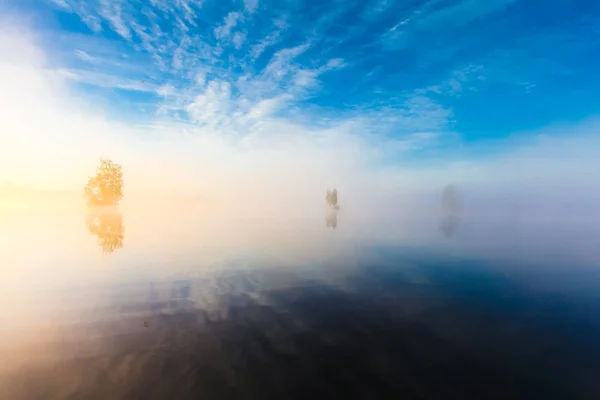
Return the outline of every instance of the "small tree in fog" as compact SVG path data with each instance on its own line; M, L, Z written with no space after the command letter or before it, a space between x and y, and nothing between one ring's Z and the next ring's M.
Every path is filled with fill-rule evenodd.
M121 166L114 163L110 160L101 159L97 171L96 176L90 177L84 189L84 193L90 205L116 205L123 198L123 174L121 170Z
M328 190L326 196L326 200L327 204L331 207L337 208L338 207L337 200L337 190L335 189L332 191Z

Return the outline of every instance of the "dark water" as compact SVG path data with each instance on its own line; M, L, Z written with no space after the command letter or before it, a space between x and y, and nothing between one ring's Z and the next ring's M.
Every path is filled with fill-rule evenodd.
M174 399L391 398L422 399L600 399L600 273L593 254L575 257L598 239L585 230L564 227L564 233L541 237L547 226L515 231L501 236L502 224L496 224L493 237L478 245L476 239L487 231L457 220L404 225L384 238L375 235L372 223L351 230L341 215L334 225L330 215L313 230L292 224L261 236L255 224L246 230L222 222L204 230L187 230L178 221L158 232L146 223L138 230L122 216L62 225L61 234L51 238L43 231L54 224L37 222L39 259L16 248L6 260L27 271L15 277L5 268L3 311L14 311L1 320L4 346L0 347L0 397L4 399L88 398L111 399ZM33 224L18 233L12 224L13 241L30 237ZM182 231L189 240L159 241ZM62 237L61 249L40 245L56 239ZM77 226L89 228L87 235L79 235ZM567 242L577 237L580 246Z

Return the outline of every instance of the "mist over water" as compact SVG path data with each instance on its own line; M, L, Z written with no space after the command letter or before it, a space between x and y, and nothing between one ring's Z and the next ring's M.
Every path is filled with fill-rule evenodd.
M1 220L0 298L4 307L0 322L0 396L4 398L126 397L137 398L303 398L307 396L404 396L408 398L532 398L594 398L599 389L594 376L600 367L600 354L597 338L600 328L598 225L565 218L511 218L510 213L471 213L458 185L440 190L427 206L354 213L350 199L336 212L324 208L306 213L251 213L186 204L162 206L124 202L122 206L4 213Z
M600 151L597 66L598 11L590 1L585 7L557 1L539 12L531 2L505 1L242 2L81 0L0 1L0 399L312 399L329 398L400 399L600 399Z

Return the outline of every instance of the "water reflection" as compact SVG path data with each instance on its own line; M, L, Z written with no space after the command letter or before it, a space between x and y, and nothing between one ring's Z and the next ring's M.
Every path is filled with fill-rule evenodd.
M178 280L173 282L171 289L171 299L186 299L190 297L191 288L189 280Z
M458 227L459 222L460 204L457 188L453 184L449 184L444 189L442 193L441 205L442 211L442 215L440 223L440 228L445 237L449 238L454 235Z
M440 222L440 229L445 237L450 238L454 235L457 229L459 224L459 220L458 216L453 215L449 215L443 217Z
M528 291L526 287L494 273L455 270L452 265L425 258L417 268L384 267L386 256L396 267L401 257L396 253L389 253L378 262L347 278L342 286L298 277L284 284L275 270L262 269L243 271L234 268L211 272L197 278L158 281L153 284L155 309L144 308L143 291L136 285L119 288L118 304L128 304L117 318L95 319L90 322L80 320L56 329L68 339L39 344L45 354L31 353L31 358L16 359L20 364L6 363L6 388L0 387L3 398L197 398L220 399L245 398L275 399L288 398L358 398L387 398L432 399L453 398L470 399L593 398L595 373L600 366L599 348L594 345L600 327L583 314L571 313L566 301Z
M337 210L332 210L327 214L326 219L326 227L329 228L336 229L338 220L338 214Z
M454 250L460 246L438 246L441 232L452 237L461 218L458 192L452 187L438 194L442 212L414 222L356 221L348 206L342 231L331 235L327 228L337 228L338 213L320 211L308 220L249 220L213 218L180 209L172 212L121 208L127 216L128 245L108 261L119 268L77 268L82 264L107 264L95 247L76 246L91 239L82 227L82 211L44 222L47 227L32 253L31 233L39 232L39 217L25 228L21 247L15 244L16 230L11 227L12 264L1 258L0 266L8 265L0 281L0 303L9 304L0 316L0 368L0 398L225 398L444 398L593 398L600 362L598 307L581 297L583 280L597 297L598 274L579 278L571 260L568 273L558 276L559 268L518 279L511 276L511 269L523 274L521 250L514 265L503 261L498 274L467 250L479 241L502 243L497 231L475 231L467 215L461 220L461 259L453 260L444 247ZM124 246L123 216L115 209L90 210L85 223L106 255ZM580 297L561 297L542 286L552 277ZM62 224L62 235L47 247L49 233L55 234L57 221ZM54 251L65 242L64 253ZM13 310L10 321L5 312Z
M448 184L444 189L442 195L442 207L445 212L455 214L459 212L460 208L459 195L456 186L452 184Z
M121 213L115 208L96 208L89 209L86 218L86 225L91 234L97 237L98 244L102 250L102 253L106 255L113 253L114 251L123 247L124 232L123 217Z

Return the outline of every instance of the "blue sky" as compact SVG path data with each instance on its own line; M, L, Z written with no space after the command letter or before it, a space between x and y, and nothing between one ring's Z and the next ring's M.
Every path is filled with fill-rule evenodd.
M232 102L229 112L248 106L237 104L245 100L255 105L264 100L272 100L270 113L314 120L316 124L361 116L373 119L374 128L392 136L417 131L432 133L452 130L466 142L511 135L519 131L533 130L557 121L578 121L596 113L600 104L598 97L600 54L600 4L592 1L455 0L405 1L274 1L254 0L230 2L180 0L176 1L49 0L28 2L18 8L36 15L36 28L43 32L45 47L55 55L52 62L70 72L81 87L109 100L114 112L124 111L131 118L143 118L148 112L202 124L202 117L185 108L212 83L216 97L226 92Z
M544 131L544 135L566 136L569 129L597 117L600 106L600 56L600 3L591 1L526 0L312 1L269 1L159 0L139 1L29 0L0 2L0 6L35 35L35 43L45 54L43 68L66 82L71 96L79 96L112 121L134 126L175 127L186 135L236 137L235 147L250 137L258 143L294 142L295 132L318 142L342 133L357 140L348 146L379 143L371 149L378 156L369 161L385 167L399 163L432 163L447 160L462 161L510 150L549 127L561 126L565 128Z

